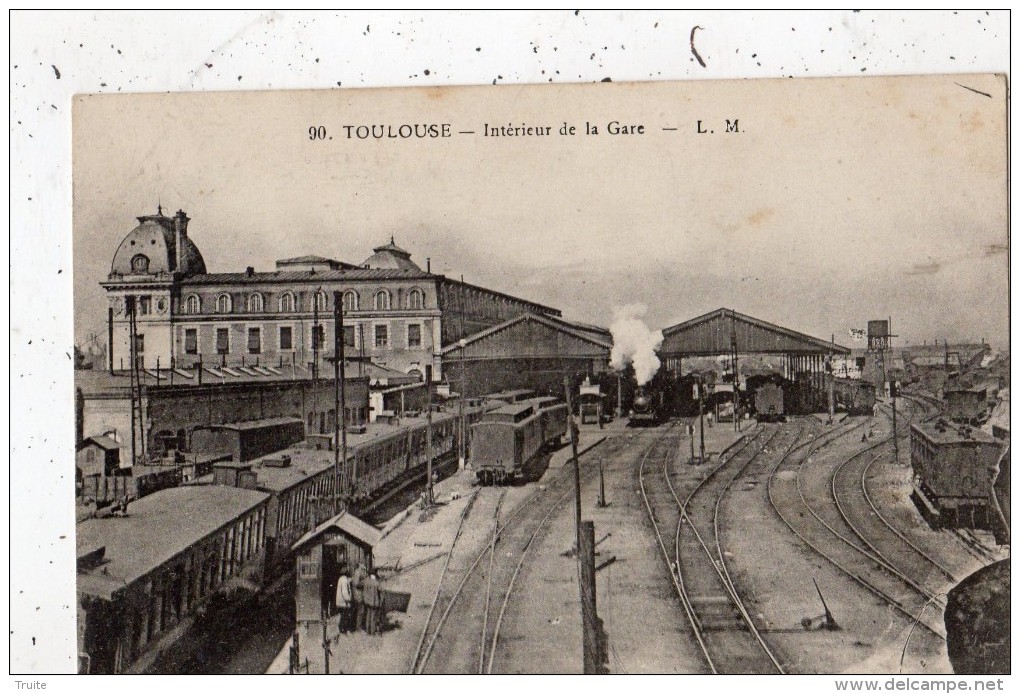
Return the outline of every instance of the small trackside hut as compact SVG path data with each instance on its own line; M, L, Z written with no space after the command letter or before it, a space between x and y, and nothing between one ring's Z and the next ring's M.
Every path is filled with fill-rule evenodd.
M296 619L299 627L312 623L320 623L323 617L330 615L338 579L343 572L352 572L361 564L370 572L374 569L373 550L382 538L381 531L347 512L341 512L303 535L292 547L296 560L296 582L295 591Z

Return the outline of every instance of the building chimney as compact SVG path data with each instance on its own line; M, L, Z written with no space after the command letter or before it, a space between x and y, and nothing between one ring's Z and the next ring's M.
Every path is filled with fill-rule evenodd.
M431 258L427 256L426 261L426 270L428 274L431 274Z
M249 265L246 269L246 276L249 277L253 277L254 273L254 267L250 266Z
M187 235L187 226L189 219L183 210L179 209L176 214L174 219L175 237L175 269L182 272L182 256L183 240Z

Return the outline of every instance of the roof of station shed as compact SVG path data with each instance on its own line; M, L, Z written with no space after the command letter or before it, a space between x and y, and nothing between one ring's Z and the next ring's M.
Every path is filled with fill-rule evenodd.
M850 354L849 348L724 308L714 311L662 330L663 340L659 351L662 356L705 356L728 354L733 351L735 341L737 353L806 354L824 355L831 354Z

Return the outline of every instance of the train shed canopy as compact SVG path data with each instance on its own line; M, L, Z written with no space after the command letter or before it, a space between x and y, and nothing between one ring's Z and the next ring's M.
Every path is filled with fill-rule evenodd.
M603 328L574 323L540 314L527 313L467 337L462 342L453 342L440 350L444 359L454 361L462 358L468 361L548 358L608 360L612 346L612 335Z
M846 347L724 308L703 315L665 329L659 352L662 357L714 356L733 352L746 353L801 355L849 355L851 350Z

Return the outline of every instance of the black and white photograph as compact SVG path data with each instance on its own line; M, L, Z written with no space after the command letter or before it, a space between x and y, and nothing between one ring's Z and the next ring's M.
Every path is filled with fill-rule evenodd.
M823 674L844 685L973 674L993 691L1010 672L1010 370L1009 75L985 70L940 74L771 75L761 79L685 79L682 74L575 79L555 67L580 49L536 35L525 51L540 61L542 79L470 84L430 83L438 64L421 62L408 86L347 83L248 88L243 72L229 89L86 90L58 105L69 126L69 194L59 280L67 289L67 380L50 397L74 418L55 468L66 492L49 496L70 561L60 594L74 658L63 671L98 675L563 674ZM707 70L722 52L759 62L764 51L672 14L631 13L630 23L681 40L685 70ZM12 607L12 674L47 671L16 652L28 626ZM400 13L382 13L355 33L401 39ZM592 65L630 47L621 35L590 53ZM610 22L608 13L536 13L560 21ZM192 73L234 68L221 46ZM29 588L12 554L11 598ZM799 13L769 15L796 38ZM35 72L60 80L62 68L39 56ZM299 60L329 61L325 47L308 45ZM827 13L843 33L859 13ZM32 327L12 326L11 343L31 341ZM970 12L1000 30L1009 20ZM829 34L818 20L800 31Z

